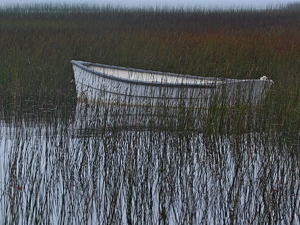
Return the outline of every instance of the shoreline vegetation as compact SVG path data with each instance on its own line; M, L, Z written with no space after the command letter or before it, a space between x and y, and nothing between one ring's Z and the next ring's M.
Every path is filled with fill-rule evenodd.
M23 108L38 107L67 108L77 103L73 73L70 61L74 59L105 64L167 72L214 77L237 78L257 78L266 76L275 82L265 101L256 114L267 129L274 129L280 131L299 132L300 92L300 51L299 4L295 3L273 9L257 10L194 10L139 8L132 9L106 6L102 7L82 5L35 5L0 8L1 51L0 74L0 103L3 108L14 108L19 105ZM213 120L224 113L213 109L210 116ZM245 111L239 115L244 118Z

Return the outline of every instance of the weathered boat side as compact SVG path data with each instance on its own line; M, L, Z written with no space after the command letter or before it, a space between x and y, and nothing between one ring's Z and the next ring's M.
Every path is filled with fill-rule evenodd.
M226 96L227 101L231 103L239 99L247 100L255 102L263 98L266 89L268 89L273 82L266 79L239 80L231 79L225 79L201 77L195 76L161 72L129 68L77 61L72 61L73 67L77 94L79 99L85 99L91 102L99 101L110 102L117 102L121 104L146 105L155 105L166 102L171 106L176 106L183 103L194 102L197 106L208 104L211 98Z

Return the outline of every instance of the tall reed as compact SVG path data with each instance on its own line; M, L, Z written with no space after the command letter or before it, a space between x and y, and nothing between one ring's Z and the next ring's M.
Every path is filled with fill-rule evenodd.
M107 6L103 7L79 5L31 5L24 7L12 7L2 8L0 13L1 21L1 52L0 77L1 105L13 103L18 104L46 106L52 107L76 104L75 86L70 61L74 59L146 69L205 76L236 78L258 78L265 75L274 80L275 84L267 99L266 104L262 106L262 118L268 120L268 126L274 128L297 131L299 127L299 81L298 77L299 43L298 11L283 7L270 10L209 10L141 9L143 8L130 9Z

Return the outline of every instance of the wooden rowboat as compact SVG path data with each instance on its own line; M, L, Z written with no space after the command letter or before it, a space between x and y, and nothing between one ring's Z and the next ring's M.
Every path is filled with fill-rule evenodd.
M259 79L232 79L212 78L161 72L113 66L72 60L77 94L78 99L90 102L105 102L122 104L143 105L149 105L154 106L161 103L167 103L171 106L177 106L183 103L195 103L200 106L206 105L210 103L212 99L220 98L225 99L227 104L233 104L239 101L244 101L256 104L264 99L266 91L274 83L265 76Z

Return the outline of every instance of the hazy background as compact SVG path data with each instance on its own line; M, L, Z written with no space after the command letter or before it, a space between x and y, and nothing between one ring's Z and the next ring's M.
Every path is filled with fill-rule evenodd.
M84 3L102 5L108 5L106 4L133 7L139 7L156 6L163 7L161 6L176 7L188 7L211 8L247 8L245 7L257 8L276 7L276 6L293 2L298 2L300 1L282 0L208 0L210 1L204 0L101 0L97 1L93 0L0 0L0 6L20 4L41 3L66 3L70 4L74 3L75 4Z

